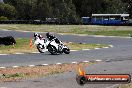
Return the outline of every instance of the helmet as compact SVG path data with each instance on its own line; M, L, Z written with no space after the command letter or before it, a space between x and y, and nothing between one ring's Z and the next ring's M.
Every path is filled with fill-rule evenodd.
M34 37L37 37L38 35L38 33L34 33Z
M50 35L48 31L46 34L46 36L49 36Z
M43 38L43 36L41 35L37 36L40 38Z

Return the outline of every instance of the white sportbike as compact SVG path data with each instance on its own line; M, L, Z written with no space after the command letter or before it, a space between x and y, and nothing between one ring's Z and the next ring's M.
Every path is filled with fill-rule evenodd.
M40 39L39 37L35 37L35 39L33 40L35 40L34 44L35 44L37 48L40 53L43 53L47 51L47 47L50 41L48 41L48 40L44 38L45 39Z
M57 43L56 39L52 39L48 45L47 48L49 52L53 55L65 53L65 54L69 54L70 53L70 49L65 45L64 44L64 43L59 40L59 43Z
M37 36L33 39L35 40L34 44L35 44L37 48L40 53L45 53L43 52L49 51L52 55L63 54L61 53L69 54L70 52L70 50L66 45L62 44L64 43L59 40L59 43L57 43L56 39L52 39L50 42L49 40L45 38L41 39Z

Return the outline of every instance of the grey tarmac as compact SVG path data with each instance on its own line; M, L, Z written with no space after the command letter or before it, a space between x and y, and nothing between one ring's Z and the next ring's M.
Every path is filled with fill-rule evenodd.
M95 73L93 74L100 73L123 73L132 74L132 69L131 71L132 65L132 40L131 38L107 37L99 37L87 36L67 35L60 35L56 34L57 37L63 41L69 42L88 43L105 44L109 44L114 46L113 48L105 49L93 50L87 51L83 51L71 52L71 54L69 55L50 55L49 53L41 54L34 54L14 55L8 55L0 56L0 66L9 66L18 65L37 64L45 64L71 62L81 61L85 61L97 60L97 59L105 61L97 64L86 67L86 71L88 71L88 73ZM23 80L19 82L12 82L2 83L1 82L0 87L15 88L111 88L115 87L113 85L115 84L89 84L84 86L80 86L76 83L75 79L76 73L74 72L69 72L71 73L67 73L55 75L48 77L41 78L35 79ZM1 36L12 35L15 37L20 38L31 38L33 33L31 32L27 32L7 31L2 31L1 29L0 34Z
M2 87L9 88L117 88L119 84L86 84L83 86L78 85L76 81L76 77L77 73L74 71L70 72L69 72L62 74L52 75L52 76L34 79L22 80L15 82L10 82L0 83L0 88ZM91 65L85 68L87 74L128 74L128 72L131 76L132 74L132 69L131 71L132 65L132 61L128 60L125 60L121 61L115 61L117 62L112 61L106 62L102 62L97 64Z

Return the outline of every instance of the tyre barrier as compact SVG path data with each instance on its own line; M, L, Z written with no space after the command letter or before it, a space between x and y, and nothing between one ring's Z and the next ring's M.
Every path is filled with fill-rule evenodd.
M15 37L9 36L5 37L0 37L0 45L12 45L16 44L16 40L13 38Z

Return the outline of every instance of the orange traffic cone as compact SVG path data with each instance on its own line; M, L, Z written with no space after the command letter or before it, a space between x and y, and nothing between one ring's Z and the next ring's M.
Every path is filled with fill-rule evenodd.
M32 37L30 40L30 44L29 45L31 49L33 45L32 42Z

